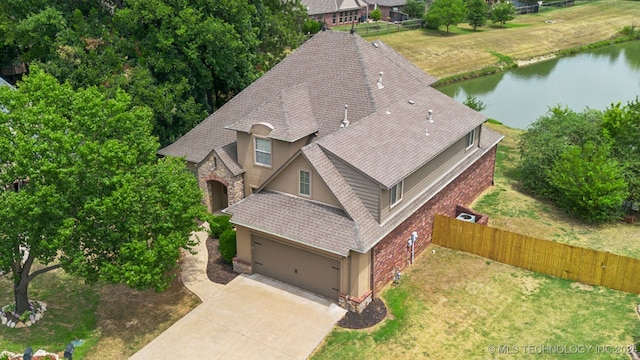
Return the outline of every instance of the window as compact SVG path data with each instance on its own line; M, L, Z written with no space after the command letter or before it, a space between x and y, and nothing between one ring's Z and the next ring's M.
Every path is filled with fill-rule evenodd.
M392 187L390 193L390 206L392 207L397 203L402 200L403 186L403 180Z
M466 135L466 147L467 149L473 146L474 145L475 137L475 129Z
M271 166L272 162L271 147L271 139L257 138L256 136L255 141L255 160L256 164L267 166Z
M299 173L299 191L300 195L310 196L310 183L311 179L310 176L310 172L305 170L300 170Z

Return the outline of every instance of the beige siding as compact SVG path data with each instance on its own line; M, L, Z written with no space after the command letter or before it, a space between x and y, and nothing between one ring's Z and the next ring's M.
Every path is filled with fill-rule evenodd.
M334 206L340 206L338 202L324 182L316 172L312 168L303 155L299 155L284 169L274 178L268 184L267 188L273 190L287 193ZM304 170L311 173L311 196L299 195L299 171Z
M376 220L379 220L379 208L380 190L377 184L336 157L328 154L329 157L338 170L350 185L354 192L361 200L365 206Z
M370 262L371 256L370 252L363 254L355 252L350 252L349 261L350 259L349 274L349 287L348 292L343 291L346 289L341 289L342 293L345 293L353 297L359 297L371 289L370 283L371 275L371 266Z
M244 179L245 185L245 196L247 196L252 192L252 188L257 188L261 186L266 179L267 179L293 156L306 142L306 138L303 138L293 143L275 140L272 139L271 146L271 158L272 162L271 166L264 166L255 163L254 144L254 137L267 138L271 130L269 127L259 124L253 126L251 134L237 132L238 160L239 163L245 171Z
M477 149L479 142L479 130L475 129L475 137L474 146L467 149L466 146L467 139L466 135L458 141L415 172L408 176L404 181L402 200L394 205L394 207L390 207L390 191L385 189L381 190L381 222L387 219L395 210L403 207L403 204L410 201L421 193L429 186L445 174L457 163L472 151Z
M251 235L249 229L241 226L236 226L236 239L237 257L246 261L250 262L252 261L251 250Z

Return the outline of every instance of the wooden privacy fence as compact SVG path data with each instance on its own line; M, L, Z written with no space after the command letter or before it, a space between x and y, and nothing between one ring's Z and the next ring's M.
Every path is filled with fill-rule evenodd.
M640 260L602 251L594 250L527 236L508 231L459 220L441 215L436 215L432 235L432 243L455 250L459 250L471 253L500 262L533 271L592 285L602 286L622 291L640 294Z

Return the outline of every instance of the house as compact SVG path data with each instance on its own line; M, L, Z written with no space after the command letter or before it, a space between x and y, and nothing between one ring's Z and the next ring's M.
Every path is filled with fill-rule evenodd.
M368 13L376 8L380 8L382 15L380 20L387 21L399 21L407 19L406 14L402 13L402 10L406 4L408 0L363 0L367 3L368 9Z
M366 3L362 0L337 0L333 1L319 0L301 0L301 4L306 8L309 18L325 24L329 28L340 25L346 25L359 22L357 21L367 14L366 9Z
M368 42L355 33L324 31L316 35L176 142L160 150L160 155L185 157L189 168L196 174L210 212L223 210L231 215L237 231L237 256L234 260L234 270L244 273L259 273L323 296L352 311L361 311L392 278L411 261L412 250L418 255L430 241L434 213L455 215L456 205L468 205L493 182L496 147L503 136L483 126L484 116L432 88L435 78L425 73L380 41ZM412 247L407 241L418 236Z

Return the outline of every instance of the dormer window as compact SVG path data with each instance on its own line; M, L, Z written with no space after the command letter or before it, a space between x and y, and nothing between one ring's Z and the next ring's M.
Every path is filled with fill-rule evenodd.
M475 141L475 129L466 135L466 147L467 149L473 146Z
M272 164L272 144L270 139L261 138L257 137L254 137L255 151L255 162L257 165L268 166L270 167Z
M403 181L400 181L400 182L393 186L390 191L390 206L392 207L400 201L402 200L403 188Z

